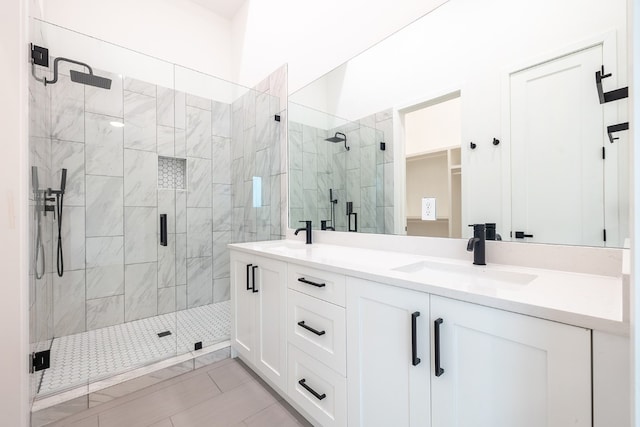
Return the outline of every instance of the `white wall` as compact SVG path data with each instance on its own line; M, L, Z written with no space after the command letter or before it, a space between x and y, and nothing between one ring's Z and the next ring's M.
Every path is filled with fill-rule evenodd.
M409 156L420 153L436 151L455 146L460 146L461 136L460 98L459 97L436 104L405 114L405 155Z
M494 137L502 140L502 88L504 76L522 65L545 59L587 39L615 30L617 39L617 63L608 61L604 64L615 76L605 83L612 89L627 84L626 57L626 0L612 0L605 5L599 0L536 0L515 2L510 0L451 0L439 8L356 58L321 84L326 85L329 96L314 107L347 119L354 119L391 107L402 108L461 89L463 158L463 223L496 222L500 225L507 220L503 218L502 147L490 144ZM298 93L291 99L297 103L300 97L308 104L308 97ZM470 141L478 143L478 149L472 151L467 148ZM626 144L623 133L619 144ZM627 108L623 100L619 107Z
M3 65L0 69L0 126L4 137L0 146L0 237L0 270L2 274L0 285L0 340L2 350L0 354L0 404L1 424L7 426L26 427L28 423L28 368L27 364L28 346L28 295L27 232L28 210L27 173L27 81L28 71L26 25L27 7L25 1L5 1L0 16L0 55L3 59Z
M234 19L232 31L233 35L234 74L240 83L251 87L264 76L284 63L289 63L289 83L290 93L298 89L433 9L448 0L397 0L393 2L382 0L327 0L320 2L292 0L273 0L269 1L249 0Z
M44 20L167 61L178 64L232 81L231 50L231 22L221 17L197 4L187 0L111 0L107 1L89 0L41 0Z

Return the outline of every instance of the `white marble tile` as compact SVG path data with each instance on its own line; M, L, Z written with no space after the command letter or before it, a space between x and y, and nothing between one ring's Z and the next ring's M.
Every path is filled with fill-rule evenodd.
M212 242L211 238L212 228L212 213L211 208L187 208L187 258L208 257L212 256Z
M53 338L56 330L56 319L54 316L54 290L52 287L54 273L45 273L40 279L36 279L33 275L33 293L34 305L30 308L33 324L29 325L34 329L32 336L30 334L31 342L40 343L35 345L37 351L48 349L46 343ZM67 322L63 321L59 328L73 330L79 325L83 325L77 318L67 312L64 307L59 307L58 314L62 316ZM73 279L69 286L73 287ZM57 304L61 303L58 297Z
M375 145L369 145L361 148L360 180L363 187L375 186L376 182L376 152L378 147Z
M158 314L164 314L171 313L176 311L176 287L169 287L167 288L162 288L158 289Z
M226 301L230 299L230 278L218 278L214 279L214 286L213 295L214 303L219 302Z
M212 167L210 159L188 158L187 161L188 190L187 195L187 207L212 207Z
M185 191L175 191L176 203L175 207L176 227L176 233L186 233L187 229L187 202L186 204L187 192Z
M286 210L286 202L283 206L282 195L282 175L271 176L270 189L271 193L270 214L270 219L271 235L278 235L282 234L283 225L281 223L280 210ZM286 181L286 174L284 177ZM286 223L284 226L286 230Z
M266 93L261 93L256 96L256 105L255 109L256 119L256 129L255 133L256 143L256 149L260 150L268 147L271 140L271 135L272 133L271 128L272 122L276 122L274 118L270 113L270 96Z
M133 78L125 77L124 80L124 90L141 94L154 97L156 96L156 86L150 83L139 80Z
M270 224L270 210L269 206L264 206L256 209L256 237L258 241L268 240L271 233Z
M231 137L231 105L214 101L213 100L212 107L212 135L223 137Z
M245 235L244 214L244 208L233 208L232 227L232 243L244 242Z
M317 154L313 153L309 153L303 152L303 168L302 181L304 190L312 190L317 188Z
M232 203L231 194L231 185L221 184L213 184L213 231L224 231L231 230Z
M83 118L84 110L84 85L71 82L69 77L65 75L59 75L59 79L57 83L50 86L51 94L51 107L52 125L51 134L52 138L61 140L79 142L84 142L84 122Z
M232 131L231 146L231 155L232 161L243 157L244 129L240 127L242 123L241 120L238 124L238 119L235 119L241 114L237 113L233 113Z
M377 227L376 216L376 186L361 187L361 212L358 218L358 227L365 228L373 228Z
M240 158L232 161L231 170L232 192L232 197L233 207L239 208L245 206L244 191L244 158Z
M291 178L290 187L290 196L289 203L291 208L303 208L303 172L298 170L291 170L290 173Z
M118 177L109 177L86 175L86 229L88 237L93 237L123 235L123 222L122 207L124 202L123 191L123 179Z
M175 132L173 127L161 126L157 126L157 151L158 155L162 156L173 157L175 154Z
M45 189L52 186L52 182L50 170L52 157L51 152L52 141L48 138L30 137L29 142L29 166L38 168L38 173L39 189ZM30 201L35 199L31 193L33 188L33 183L31 179L31 173L29 173L30 183L29 181Z
M122 294L124 293L124 244L122 235L113 237L98 237L86 239L86 285L87 299L93 299Z
M85 155L85 144L54 140L51 143L52 164L51 185L53 189L59 189L61 181L61 172L62 168L67 169L65 194L64 201L64 206L84 206L85 200L85 182L84 173L85 167L84 163Z
M110 90L89 86L85 86L85 108L86 112L90 112L107 115L114 117L123 118L123 79L120 75L99 70L94 70L94 74L103 77L112 79Z
M156 152L156 102L155 97L148 96L133 92L124 91L124 147L135 149Z
M395 230L394 229L394 208L392 207L385 207L384 210L384 225L385 233L388 234L394 234Z
M227 246L231 241L231 231L225 231L221 232L213 232L213 278L222 278L230 276L230 267L229 250Z
M222 184L231 184L231 139L227 138L216 137L212 137L213 179L213 183Z
M213 303L213 288L212 265L212 257L202 257L200 258L191 258L187 260L187 270L188 274L187 281L187 307L191 308Z
M186 94L186 105L209 111L211 111L211 107L212 101L209 99L205 98L195 95L190 94Z
M124 207L125 221L125 232L124 236L125 252L125 264L148 263L157 261L157 247L159 239L157 223L157 208L145 207Z
M175 111L175 127L182 130L186 129L186 93L177 91L175 93L174 105Z
M175 130L175 156L178 157L184 158L187 156L186 135L186 130L177 128Z
M384 163L384 207L392 207L394 204L394 186L393 163Z
M177 286L176 289L176 310L185 310L187 307L187 288L186 284L181 286Z
M303 166L302 159L302 132L297 132L290 129L289 134L289 161L290 169L302 170Z
M168 234L167 239L167 246L158 245L158 287L160 288L176 286L176 234Z
M386 143L386 149L384 153L384 163L393 162L394 158L394 151L393 146L394 142L393 129L393 119L388 119L378 122L376 125L376 129L382 131L384 136L384 140Z
M151 207L157 205L157 178L158 158L155 153L136 150L124 149L124 200L125 206L147 206Z
M41 82L36 81L34 77L30 74L29 79L29 133L30 137L36 137L49 138L51 135L51 97L49 89ZM41 67L36 67L36 72L38 76L44 76L51 78L48 70Z
M244 134L243 151L244 169L244 181L251 180L254 175L255 171L256 154L255 147L255 127L250 127L252 128L245 129Z
M86 149L86 174L113 176L122 176L123 172L123 128L115 127L109 123L114 122L121 122L121 120L103 115L89 113L85 113Z
M93 330L113 325L119 324L124 322L124 295L115 296L96 299L86 301L87 325L87 330Z
M176 258L176 285L186 285L187 281L187 272L186 268L187 256L187 233L180 233L176 235L176 250L175 254Z
M175 123L174 113L175 115L175 91L171 89L160 86L157 86L157 124L165 126L173 127Z
M255 169L253 172L253 176L261 177L265 177L269 175L269 162L270 158L268 149L263 149L255 152Z
M54 332L55 336L60 336L69 335L81 332L85 330L85 279L84 270L78 270L74 271L68 271L64 273L63 277L58 277L57 274L53 277L53 316Z
M270 80L270 94L276 97L279 101L280 106L279 111L281 111L286 107L288 96L288 66L289 65L285 64L278 69L269 76Z
M70 206L68 207L63 207L62 222L62 246L64 271L85 269L85 210L83 206L77 207ZM57 255L58 228L56 224L54 228L53 266L52 266L54 272L57 268Z
M186 106L186 132L187 154L190 157L194 157L211 159L211 112L196 107Z
M256 123L255 119L256 115L256 102L257 92L253 90L248 90L247 93L242 96L243 105L242 108L244 115L243 124L245 130L251 127L254 127Z
M127 265L125 267L125 321L127 322L157 315L157 294L158 290L157 285L157 263L154 262L150 263Z

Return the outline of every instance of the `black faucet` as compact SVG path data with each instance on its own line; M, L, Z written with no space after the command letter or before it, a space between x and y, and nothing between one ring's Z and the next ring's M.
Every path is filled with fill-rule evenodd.
M328 227L327 222L331 222L331 220L321 220L321 230L328 230L335 231L335 229L333 226L329 226Z
M300 231L305 231L306 233L306 244L312 244L312 221L300 221L301 223L305 223L305 227L296 229L293 235L297 235Z
M473 265L486 265L485 258L485 224L475 224L469 226L474 228L474 237L470 238L468 242L467 251L474 253L474 258Z
M485 226L486 236L486 240L494 240L501 241L502 239L500 234L496 233L496 223L486 223Z

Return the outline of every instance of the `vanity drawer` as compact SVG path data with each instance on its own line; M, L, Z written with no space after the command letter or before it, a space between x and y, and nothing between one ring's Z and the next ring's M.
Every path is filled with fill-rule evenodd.
M288 341L304 351L312 355L318 360L346 377L346 332L345 309L330 303L314 298L293 290L288 289L288 308L287 333Z
M340 274L315 269L294 264L289 264L288 269L288 287L303 293L338 305L344 307L345 305L345 276Z
M288 390L289 397L299 405L322 426L346 426L346 379L289 343L288 351L289 357Z

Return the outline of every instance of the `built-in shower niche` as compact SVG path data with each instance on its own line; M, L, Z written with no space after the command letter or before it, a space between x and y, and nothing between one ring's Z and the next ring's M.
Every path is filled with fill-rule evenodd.
M158 189L167 189L186 190L186 159L182 158L168 157L158 156Z

